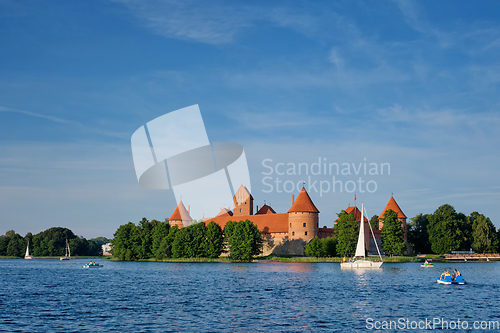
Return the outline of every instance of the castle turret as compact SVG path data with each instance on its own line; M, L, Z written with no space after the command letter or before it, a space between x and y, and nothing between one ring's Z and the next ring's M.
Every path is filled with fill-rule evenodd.
M244 216L253 215L253 201L254 199L246 187L241 184L239 188L233 198L233 216Z
M172 228L175 224L176 225L180 228L187 226L191 223L192 219L188 211L181 200L174 211L170 218L168 219L170 225Z
M289 224L289 228L288 237L291 239L296 239L311 240L318 234L319 220L319 211L314 204L305 189L303 187L296 200L294 200L292 206L288 212L289 216L288 220Z
M407 221L406 223L407 218L393 197L391 195L391 197L388 203L381 214L380 213L379 219L384 219L384 215L386 211L390 209L397 213L398 219L401 221L404 232L404 240L407 241ZM382 230L383 226L383 221L381 220L379 222L379 229Z

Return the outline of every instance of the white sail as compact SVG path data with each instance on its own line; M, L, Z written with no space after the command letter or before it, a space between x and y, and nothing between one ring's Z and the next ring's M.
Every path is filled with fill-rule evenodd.
M25 255L25 259L33 259L33 255L32 257L29 253L29 240L27 246L27 247Z
M361 218L360 227L358 241L355 254L356 257L365 257L365 243L364 226L363 209L363 205L362 203Z

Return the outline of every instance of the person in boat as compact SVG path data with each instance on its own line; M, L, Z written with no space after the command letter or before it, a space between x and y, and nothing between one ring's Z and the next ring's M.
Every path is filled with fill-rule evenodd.
M450 275L449 271L445 270L444 271L440 277L440 279L442 279L446 277L446 276L450 276Z
M461 276L460 272L456 269L454 269L454 272L452 276L452 280L455 281L456 279L456 277Z
M346 262L346 257L344 255L343 259L343 262Z
M429 263L427 259L426 259L424 263L424 265L428 265Z

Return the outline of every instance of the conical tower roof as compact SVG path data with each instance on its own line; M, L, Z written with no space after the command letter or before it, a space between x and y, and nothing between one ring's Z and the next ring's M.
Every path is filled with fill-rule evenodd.
M289 210L288 213L293 212L308 212L319 213L319 211L314 204L308 194L304 187L302 189L298 195L292 206Z
M241 185L240 186L234 196L234 198L237 204L239 205L246 201L249 198L253 200L254 199L251 194L245 186Z
M169 219L171 221L175 220L188 221L192 221L192 219L189 213L186 209L182 201L182 199L177 206L173 213Z
M383 218L386 211L390 209L397 213L398 218L402 218L405 219L407 218L393 197L391 195L391 197L388 203L383 211L380 215L379 218Z

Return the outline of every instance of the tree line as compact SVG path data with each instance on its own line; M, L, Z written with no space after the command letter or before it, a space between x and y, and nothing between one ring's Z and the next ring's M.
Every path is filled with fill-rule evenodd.
M129 260L152 259L160 260L168 258L218 258L222 253L229 251L231 259L249 261L256 255L260 254L263 242L261 233L255 225L249 220L241 221L228 221L223 229L216 223L212 221L206 225L202 222L196 223L183 228L176 226L171 227L168 221L148 220L144 218L136 225L131 222L120 226L114 234L114 238L111 242L113 246L112 252L114 257L120 260Z
M500 252L500 231L497 231L491 220L487 217L477 212L473 212L468 216L455 210L453 206L446 204L441 206L432 214L419 214L412 219L408 226L408 240L413 247L416 253L427 253L444 254L453 251L468 251L471 249L478 253L496 253Z
M489 218L477 212L473 212L468 216L458 212L449 204L441 205L433 214L419 214L411 219L407 225L408 233L408 242L415 253L444 254L453 251L467 251L471 249L477 253L500 253L500 230L497 230ZM306 245L305 251L307 256L322 257L336 256L345 257L352 257L355 253L359 232L359 224L353 214L348 214L343 210L338 215L338 219L334 228L334 236L329 238L321 239L316 238ZM382 217L374 215L369 222L374 230L379 229L379 222L383 222L381 233L382 251L391 256L397 254L402 255L407 252L404 236L404 230L394 210L387 210Z
M0 256L19 257L24 257L28 243L29 241L30 252L34 257L53 256L62 256L65 254L66 238L68 241L71 252L71 255L80 256L102 256L102 245L110 241L104 237L95 238L88 240L86 238L75 235L70 229L61 227L53 227L34 235L30 231L23 237L13 230L7 231L5 235L0 236Z

